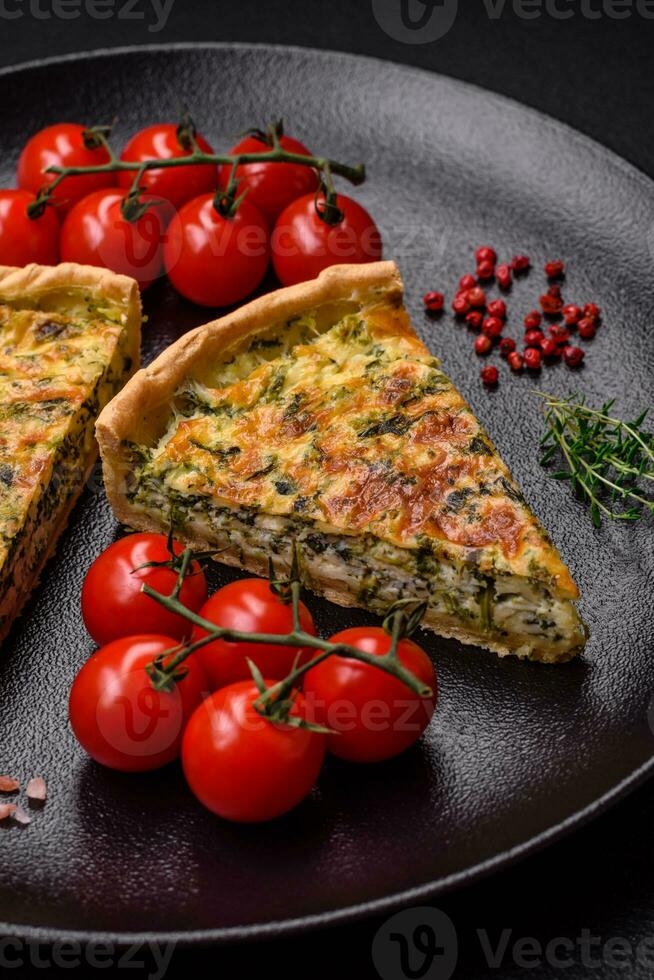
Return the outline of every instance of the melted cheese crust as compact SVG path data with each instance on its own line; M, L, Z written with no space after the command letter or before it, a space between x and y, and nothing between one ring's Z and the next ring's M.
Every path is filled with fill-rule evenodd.
M423 549L491 575L502 573L541 581L560 596L575 597L578 592L552 543L529 509L483 428L435 359L414 334L403 307L380 305L346 317L322 335L314 332L311 314L285 325L272 340L256 340L247 353L210 371L201 383L190 378L177 394L171 423L156 448L139 448L144 464L138 476L144 485L156 486L172 497L205 498L217 506L252 509L269 515L300 518L322 532L349 535L368 535L403 549Z

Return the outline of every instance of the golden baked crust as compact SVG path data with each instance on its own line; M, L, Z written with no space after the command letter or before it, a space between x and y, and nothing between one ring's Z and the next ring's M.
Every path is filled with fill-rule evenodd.
M437 564L457 569L463 601L449 611L433 606L424 621L442 633L504 652L535 656L534 643L507 627L510 603L503 607L491 632L482 630L484 581L501 579L502 601L512 578L522 579L524 603L541 604L538 659L563 659L584 642L576 618L564 604L578 593L560 556L527 505L490 440L455 387L414 332L402 304L402 283L394 263L331 267L317 279L260 298L224 318L189 333L136 375L102 413L96 425L108 496L119 520L142 529L163 528L187 503L194 512L175 524L177 533L203 549L221 544L221 560L264 573L264 539L284 564L284 538L309 528L323 536L322 553L338 540L359 538L357 561L363 569L360 543L364 541L372 577L383 577L380 565L402 565L402 574L394 584L355 587L316 561L310 579L316 590L338 602L378 608L382 597L408 590L411 575L436 592ZM223 512L231 512L244 524L258 520L261 549L234 545L236 535L222 537ZM542 612L555 603L554 620ZM468 602L465 590L481 593Z
M42 568L52 552L97 454L93 431L95 416L139 364L141 311L138 287L133 280L93 267L65 263L54 267L28 266L24 268L0 267L0 530L0 640L5 634L35 585Z

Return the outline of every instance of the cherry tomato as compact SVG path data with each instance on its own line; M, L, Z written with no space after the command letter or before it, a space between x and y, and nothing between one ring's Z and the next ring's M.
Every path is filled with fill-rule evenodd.
M189 674L173 684L171 691L156 691L144 668L158 656L176 645L175 638L151 634L142 634L115 640L98 651L85 663L75 678L69 698L69 717L74 734L87 753L98 762L110 768L125 771L144 771L158 768L172 761L179 755L184 728L188 719L208 691L206 676L202 667L192 654L184 663Z
M254 683L245 681L224 688L210 696L194 713L187 725L182 744L182 764L187 781L195 796L213 813L230 820L250 823L270 820L288 811L301 802L314 786L324 759L326 737L321 733L272 722L258 714L252 705L259 693ZM304 699L298 693L291 714L303 717Z
M272 591L268 580L251 578L234 581L212 595L198 614L218 626L246 632L286 634L293 630L292 605L284 602ZM196 656L202 659L213 690L240 680L252 679L245 657L253 661L264 676L281 679L288 675L298 654L302 663L311 655L295 647L247 643L237 643L217 640L196 651ZM317 635L311 614L302 601L300 607L300 623L306 633ZM206 631L194 626L192 637L193 642L207 635Z
M307 704L316 720L338 733L328 737L328 750L341 758L358 762L375 762L396 756L413 744L426 728L435 708L437 685L435 671L425 651L410 639L402 639L398 645L398 656L402 664L432 690L433 697L421 698L400 681L378 668L343 657L332 656L309 670L305 676L303 688ZM388 653L392 638L380 627L359 627L344 630L331 638L330 642L347 644L377 656Z
M177 208L193 198L217 187L218 171L215 164L191 165L145 171L139 184L152 195L161 197ZM168 159L172 157L188 156L192 151L179 143L176 124L164 123L150 126L140 131L129 140L121 155L121 161L140 162L150 159ZM136 171L124 171L119 173L118 182L121 187L130 188ZM207 153L213 153L213 149L201 135L196 134L196 141L201 150Z
M103 267L136 279L143 290L162 274L163 246L166 225L170 217L170 208L147 195L143 196L142 201L153 203L136 222L126 221L121 212L122 190L108 188L96 191L78 202L66 217L61 232L60 246L62 260Z
M220 215L213 206L213 195L209 194L194 199L182 207L169 226L164 253L164 260L167 274L178 292L191 301L204 306L227 306L242 300L259 285L268 267L270 254L268 228L265 220L258 209L246 200L242 201L233 217L227 218Z
M18 186L36 194L40 188L49 185L57 175L43 173L47 168L53 166L93 166L108 163L110 158L106 148L102 146L92 149L86 147L83 137L86 127L73 123L59 123L43 129L30 138L23 148L18 162L17 177ZM116 173L98 173L66 177L58 186L51 199L56 206L62 220L77 201L100 188L114 186L116 182Z
M25 190L0 189L0 265L15 266L24 266L32 262L45 265L55 265L58 261L59 222L52 208L47 207L39 218L28 218L27 208L35 199L35 195Z
M236 171L236 176L239 181L239 194L247 190L248 201L258 207L271 226L285 207L298 197L309 193L313 194L318 186L318 177L316 171L310 167L299 164L255 162L239 166ZM248 136L235 145L229 152L233 155L247 153L259 153L271 149L267 143L253 136ZM290 152L307 156L312 155L306 146L294 138L285 135L280 138L281 147ZM223 164L219 171L219 185L223 188L227 187L231 171L231 165Z
M93 562L86 575L82 590L82 613L87 630L98 645L103 645L113 640L141 632L160 633L180 640L191 634L191 624L184 618L165 609L154 600L141 592L142 585L146 583L161 594L170 595L177 581L177 572L168 567L140 567L152 562L171 562L166 536L152 533L137 533L125 537L113 543ZM188 608L196 613L207 599L206 579L197 562L192 562L178 598ZM173 547L176 554L183 552L183 546L175 541Z
M349 263L364 263L379 260L382 255L382 243L380 234L368 212L354 200L344 195L337 195L337 205L345 217L338 224L329 225L316 214L316 199L312 193L294 200L281 214L276 222L272 237L272 258L275 272L282 285L290 285L317 277L322 270L334 264ZM318 197L318 209L324 207L324 197Z

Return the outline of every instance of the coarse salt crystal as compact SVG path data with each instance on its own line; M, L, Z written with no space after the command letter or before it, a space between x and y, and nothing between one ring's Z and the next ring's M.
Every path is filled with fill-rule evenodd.
M47 792L45 780L41 777L34 777L27 783L26 792L28 799L35 801L45 801L47 796Z

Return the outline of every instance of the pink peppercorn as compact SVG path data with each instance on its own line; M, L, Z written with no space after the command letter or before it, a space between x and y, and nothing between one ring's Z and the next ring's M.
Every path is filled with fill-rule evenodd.
M505 357L506 357L516 349L516 343L511 337L505 337L500 340L499 346L500 354Z
M580 366L584 358L585 354L581 348L574 346L566 346L563 351L563 358L568 367L574 368Z
M481 334L474 340L474 349L477 354L482 355L489 353L492 347L492 341L487 335Z
M524 338L525 345L528 347L536 347L539 349L544 339L544 335L541 329L533 329L526 331Z
M512 280L512 274L510 264L501 264L497 266L495 275L498 285L503 289L507 289L510 287Z
M528 329L536 328L540 326L542 322L542 316L540 312L536 311L532 311L526 315L524 319L524 326Z
M522 370L524 359L522 355L516 351L508 354L508 362L510 367L512 371L517 372Z
M584 317L579 322L577 326L579 336L583 339L591 339L595 336L597 328L595 320L590 318Z
M600 308L596 304L592 303L584 304L583 311L583 316L589 318L598 319L600 315Z
M467 325L474 330L480 330L484 318L482 311L470 311L465 318Z
M487 261L483 261L478 264L476 272L477 277L480 281L484 281L492 279L495 273L495 268L494 263Z
M497 384L499 379L499 374L498 369L494 366L486 366L481 370L480 374L483 384L490 387Z
M438 312L442 310L444 305L444 297L443 293L435 291L429 291L423 297L423 302L428 312Z
M542 354L540 349L533 347L529 347L524 353L524 362L527 367L532 370L536 370L541 367L542 359Z
M467 298L470 305L474 307L484 307L486 303L486 296L484 291L480 286L475 286L467 291Z
M495 251L492 247L479 247L474 254L478 265L485 262L489 262L494 265L497 260L497 255Z
M470 307L466 293L458 293L455 297L452 303L452 309L457 316L463 316L469 311Z
M570 332L563 324L553 324L547 329L551 339L553 339L556 344L560 345L567 344L570 338Z
M507 313L506 304L502 299L497 299L490 301L487 305L487 311L490 316L494 316L503 319L505 318Z
M483 320L482 327L482 332L487 336L491 338L496 338L501 335L503 327L502 321L497 317L487 317Z
M515 255L512 260L511 265L513 272L518 274L526 272L530 267L530 260L528 256L524 255Z
M582 317L582 311L580 307L574 304L569 304L564 306L562 311L565 322L567 326L573 326L577 324Z
M557 314L562 310L563 304L563 300L558 296L554 296L547 293L540 296L540 303L541 307L546 314Z
M466 274L461 277L459 281L459 286L461 291L466 291L474 288L477 284L476 278L470 274Z
M542 355L547 359L556 358L560 356L560 348L556 341L552 337L543 339L541 346Z
M555 261L550 261L545 264L544 269L546 276L551 279L561 278L564 273L565 267L563 262L559 260L553 260Z

